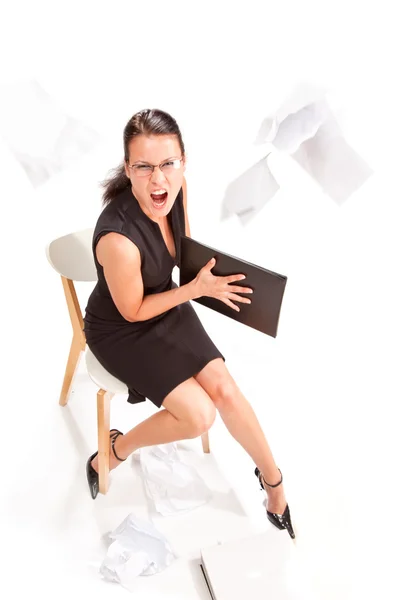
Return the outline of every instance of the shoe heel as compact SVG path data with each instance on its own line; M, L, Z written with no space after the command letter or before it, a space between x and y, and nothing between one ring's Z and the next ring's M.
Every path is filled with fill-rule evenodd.
M282 515L275 513L273 513L267 510L267 518L274 526L280 530L287 530L292 540L295 542L296 535L291 519L289 505L287 504L285 509ZM254 472L259 481L261 490L266 491L263 481L268 486L272 488L278 487L283 481L283 476L280 469L278 469L281 475L281 479L278 483L274 484L269 484L266 482L257 466Z
M98 450L95 453L91 455L87 461L86 466L86 471L87 479L92 499L95 499L99 492L99 475L94 469L91 464L92 460L98 455ZM120 431L116 429L112 429L110 432L110 437L111 441L112 449L116 458L121 461L127 459L122 459L117 456L115 452L114 445L116 438L120 435L124 435Z

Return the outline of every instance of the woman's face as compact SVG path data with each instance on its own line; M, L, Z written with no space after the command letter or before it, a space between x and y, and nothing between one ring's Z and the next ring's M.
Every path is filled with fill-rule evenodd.
M159 220L166 216L171 209L182 185L185 168L185 159L182 155L177 137L173 135L138 135L129 144L129 161L125 166L125 172L131 181L133 194L137 199L143 211L153 220ZM166 165L163 170L156 168L151 172L147 165L161 165ZM184 159L179 163L174 163L173 161L180 158ZM154 196L154 192L162 193Z

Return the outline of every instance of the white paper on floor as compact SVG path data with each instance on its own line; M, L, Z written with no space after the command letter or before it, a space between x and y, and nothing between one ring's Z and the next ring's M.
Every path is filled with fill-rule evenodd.
M131 512L124 520L109 536L113 541L109 547L105 558L99 569L100 573L106 580L119 583L130 591L133 591L137 576L146 576L161 572L173 562L176 557L168 541L163 534L158 531L151 522L138 518Z
M161 514L165 516L186 512L207 503L212 495L210 490L201 478L195 468L185 463L179 453L176 443L172 443L141 448L139 457L144 479L146 494L153 503L156 510Z

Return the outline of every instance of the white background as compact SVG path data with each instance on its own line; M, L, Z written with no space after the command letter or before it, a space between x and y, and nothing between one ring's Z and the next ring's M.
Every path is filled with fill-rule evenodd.
M206 328L227 359L227 365L258 414L284 477L289 504L297 505L309 543L316 588L323 598L396 597L393 569L398 548L398 474L399 314L398 170L399 151L398 35L394 2L373 3L374 9L361 2L197 2L13 2L2 6L0 22L1 79L4 84L35 77L65 111L102 134L102 145L35 190L5 143L0 140L2 215L1 241L2 303L3 493L6 507L3 549L12 559L8 566L10 590L17 580L21 592L27 563L32 564L24 586L47 580L58 594L64 566L51 562L51 550L33 513L20 508L39 492L49 474L46 466L59 441L53 427L70 337L70 326L59 280L45 259L44 248L49 239L76 229L93 226L101 208L99 183L122 159L122 130L129 118L143 107L158 107L171 113L180 124L187 152L188 208L193 238L289 276L276 340L195 306ZM339 207L287 157L277 155L272 166L281 189L246 228L234 217L221 223L219 215L225 187L258 155L253 143L262 120L277 108L297 82L306 80L328 86L340 110L340 123L347 140L375 171L366 184ZM252 462L221 427L213 446L232 486L245 498ZM62 453L52 468L64 470ZM134 407L126 424L125 429L135 424ZM89 288L78 288L84 303ZM93 420L90 447L95 443L95 424ZM87 457L78 456L80 469Z

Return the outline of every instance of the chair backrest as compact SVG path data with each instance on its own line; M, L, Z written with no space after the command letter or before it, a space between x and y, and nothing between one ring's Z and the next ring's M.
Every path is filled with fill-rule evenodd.
M74 281L88 282L93 281L97 281L97 273L92 252L92 247L93 228L77 231L55 239L46 246L46 255L49 262L54 269L60 274L73 330L74 335L73 344L77 344L81 350L85 350L86 341L83 329L83 319L82 314L74 285Z
M48 260L51 265L61 276L73 281L97 281L97 274L92 252L93 227L88 229L77 231L55 239L46 246L46 255Z

